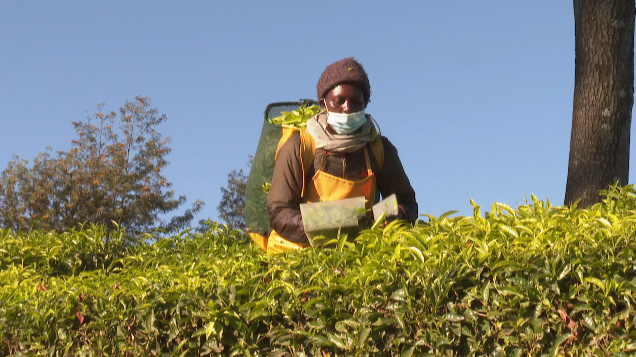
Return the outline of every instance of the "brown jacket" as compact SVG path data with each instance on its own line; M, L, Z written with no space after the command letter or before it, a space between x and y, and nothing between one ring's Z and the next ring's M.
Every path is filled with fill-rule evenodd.
M282 237L294 243L308 243L304 230L299 206L302 202L301 197L303 175L301 162L300 137L299 133L294 133L281 148L276 161L271 184L267 199L267 206L270 218L270 226ZM384 149L384 159L383 168L381 173L372 150L368 150L372 170L375 175L379 193L385 198L395 193L401 209L405 211L407 221L414 223L418 215L418 207L413 189L403 168L396 149L387 138L381 137ZM366 163L363 150L351 154L327 153L324 171L329 174L349 180L356 181L363 179L367 174ZM309 182L319 168L324 150L316 149L314 164L308 171L305 179Z

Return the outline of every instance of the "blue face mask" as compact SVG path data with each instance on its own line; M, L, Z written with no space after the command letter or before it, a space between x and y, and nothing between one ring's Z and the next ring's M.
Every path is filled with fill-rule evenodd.
M367 120L364 110L354 113L340 113L328 112L327 122L334 130L338 134L350 134L354 132L362 126Z

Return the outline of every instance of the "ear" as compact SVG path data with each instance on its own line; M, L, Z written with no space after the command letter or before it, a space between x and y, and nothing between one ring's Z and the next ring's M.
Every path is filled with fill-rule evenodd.
M326 99L324 98L320 98L319 101L319 105L322 111L326 111Z

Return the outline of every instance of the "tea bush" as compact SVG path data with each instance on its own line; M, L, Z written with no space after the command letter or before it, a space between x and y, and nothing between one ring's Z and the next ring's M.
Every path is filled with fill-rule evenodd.
M555 207L533 196L530 202L515 209L496 202L485 215L476 204L473 215L452 217L452 212L409 227L394 221L387 226L364 231L353 243L342 237L317 250L312 248L276 256L267 255L245 239L244 234L213 223L205 234L186 230L179 235L153 240L149 234L132 239L119 229L108 233L100 226L90 226L62 233L35 231L24 235L0 230L0 355L155 356L243 355L248 356L359 356L363 355L438 356L539 356L548 355L625 356L636 351L635 307L636 273L636 199L632 186L607 190L604 202L586 209Z

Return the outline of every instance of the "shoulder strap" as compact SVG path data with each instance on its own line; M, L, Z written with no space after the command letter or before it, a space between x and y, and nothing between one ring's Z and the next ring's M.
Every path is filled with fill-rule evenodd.
M380 135L376 135L373 141L371 141L369 145L375 157L381 172L383 170L384 158L384 150L382 140Z
M300 143L301 165L303 173L303 185L301 195L304 195L305 184L306 180L306 175L309 169L313 163L315 155L315 143L312 136L303 128L299 128L291 126L282 125L282 135L277 147L275 158L276 159L281 148L289 139L294 133L298 132L300 136Z

